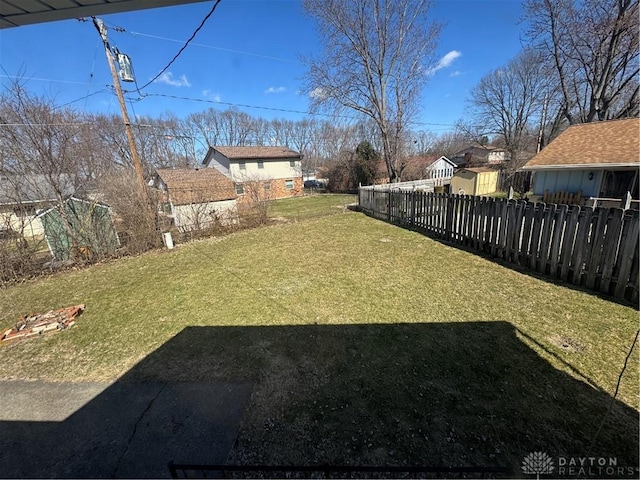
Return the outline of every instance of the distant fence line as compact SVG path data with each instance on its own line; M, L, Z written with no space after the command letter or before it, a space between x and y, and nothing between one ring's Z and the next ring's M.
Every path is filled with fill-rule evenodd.
M366 186L360 186L359 189L365 191L387 191L391 190L396 191L415 191L413 190L428 192L433 192L436 186L442 186L450 184L451 176L446 177L442 177L410 181L403 182L389 183Z
M385 191L361 188L359 192L359 205L362 211L371 216L479 251L538 273L619 298L624 298L637 304L639 281L638 254L640 211L617 208L596 208L573 205L560 205L462 195L428 193L417 191Z

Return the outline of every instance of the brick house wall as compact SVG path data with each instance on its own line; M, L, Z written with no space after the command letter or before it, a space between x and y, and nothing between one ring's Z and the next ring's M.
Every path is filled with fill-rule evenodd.
M256 182L261 184L259 194L270 200L293 197L303 195L303 181L301 177L296 177L289 179L274 179ZM238 186L243 185L244 191L242 194L238 192L238 201L242 203L250 202L251 196L248 190L250 188L254 188L252 185L251 187L238 183ZM293 188L287 188L287 181L293 182ZM267 188L265 191L265 185Z

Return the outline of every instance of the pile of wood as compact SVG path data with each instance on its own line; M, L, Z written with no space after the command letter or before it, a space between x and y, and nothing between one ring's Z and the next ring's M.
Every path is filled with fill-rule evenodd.
M14 327L8 329L0 335L0 340L5 341L30 337L43 334L47 332L63 330L75 325L75 319L85 308L84 304L49 311L42 314L34 314L26 315L19 320Z

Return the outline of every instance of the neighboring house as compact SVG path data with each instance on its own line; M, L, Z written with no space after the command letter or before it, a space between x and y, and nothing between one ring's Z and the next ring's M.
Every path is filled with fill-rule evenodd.
M53 258L57 260L74 260L80 258L91 260L98 256L108 255L114 252L120 244L112 219L111 211L109 206L99 202L81 199L72 196L65 200L62 209L53 207L39 213L38 217L42 223L45 237Z
M630 191L633 199L638 199L638 177L640 165L640 119L634 118L573 125L563 132L541 151L527 162L522 170L535 172L533 192L537 200L547 191L551 193L580 193L583 199L594 198L621 199Z
M407 161L407 165L403 171L402 178L404 180L434 179L449 178L453 175L454 171L458 166L445 156L437 156L416 157L411 158Z
M228 225L237 221L237 207L235 186L232 180L215 169L202 169L178 168L176 169L157 169L155 185L159 190L166 192L167 208L171 215L176 226L183 231L198 230L211 227L217 223Z
M450 187L450 191L455 194L472 195L478 196L485 195L496 192L497 188L499 171L486 167L472 167L461 169L455 173L451 179Z
M272 146L253 146L239 147L218 146L209 148L202 165L209 167L213 167L230 178L235 183L236 193L240 196L245 196L250 188L260 187L262 196L271 199L284 198L303 194L302 155L286 147Z
M465 149L455 153L451 159L451 160L458 168L471 167L477 167L489 165L498 165L510 159L510 156L505 149L496 147L477 144L469 146Z
M10 231L14 234L25 236L38 236L44 233L42 222L36 214L40 210L45 209L58 202L58 194L63 199L75 192L70 175L61 175L57 178L49 179L43 174L18 175L0 172L0 231ZM51 183L55 180L55 185Z

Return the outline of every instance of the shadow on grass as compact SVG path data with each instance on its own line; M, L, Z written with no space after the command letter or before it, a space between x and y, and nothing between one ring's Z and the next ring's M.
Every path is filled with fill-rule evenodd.
M438 467L507 467L511 476L525 476L520 469L524 457L531 452L546 452L555 461L554 477L570 477L569 471L560 471L559 457L616 458L615 477L638 477L626 467L638 466L638 412L560 371L524 344L511 324L505 322L253 327L188 327L137 364L127 374L63 422L0 422L0 459L2 477L167 477L166 462L301 465L416 465ZM590 470L581 477L606 478L611 472ZM611 405L612 409L596 438L598 427Z

